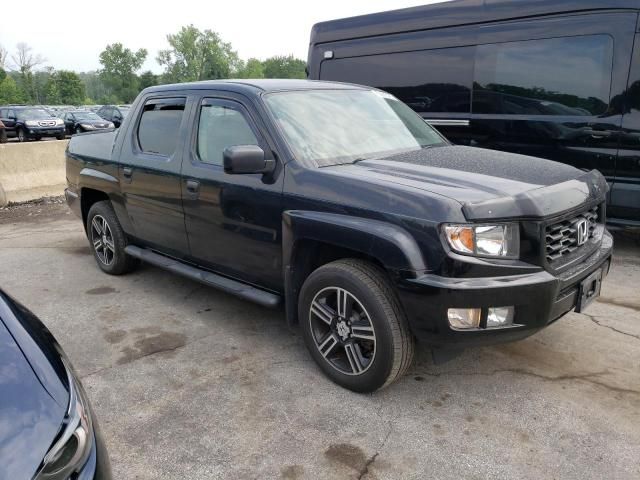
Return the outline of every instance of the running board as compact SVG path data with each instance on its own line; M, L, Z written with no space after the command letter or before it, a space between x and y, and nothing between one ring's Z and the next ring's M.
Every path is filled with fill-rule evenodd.
M125 252L129 255L151 264L221 290L231 294L251 301L264 306L273 308L279 305L281 300L280 296L214 273L185 264L179 261L156 253L150 250L130 245L125 248Z

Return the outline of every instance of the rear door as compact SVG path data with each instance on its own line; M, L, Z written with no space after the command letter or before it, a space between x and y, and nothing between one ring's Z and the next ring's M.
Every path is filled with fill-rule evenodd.
M153 248L177 257L182 257L188 254L188 246L185 229L181 193L180 175L184 142L187 134L185 109L190 105L188 97L183 95L166 95L148 96L143 99L132 121L128 124L126 132L120 131L118 135L124 135L120 157L119 178L127 213L133 228L133 235L142 243Z
M266 158L274 158L272 144L257 112L243 96L217 91L215 96L201 98L193 117L193 132L183 165L182 189L187 233L193 260L223 274L275 290L282 289L282 253L281 249L282 193L283 174L280 167L269 177L259 174L230 175L223 171L223 150L227 147L237 145L259 145L265 152Z
M610 219L623 219L627 221L640 222L640 34L636 36L629 75L628 86L625 97L625 103L617 165L614 185L611 192L611 198L608 212Z
M636 13L599 13L493 24L479 27L473 83L471 120L466 144L542 157L569 164L584 170L599 169L611 183L615 174L617 150L622 118L622 106L619 100L626 87L629 53L632 47L636 21Z

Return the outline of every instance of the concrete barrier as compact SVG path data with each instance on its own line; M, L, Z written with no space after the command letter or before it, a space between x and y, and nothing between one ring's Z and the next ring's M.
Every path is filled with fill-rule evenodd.
M5 206L9 203L27 201L47 196L63 195L66 182L64 151L68 141L59 141L36 141L24 143L18 143L0 144L0 206Z

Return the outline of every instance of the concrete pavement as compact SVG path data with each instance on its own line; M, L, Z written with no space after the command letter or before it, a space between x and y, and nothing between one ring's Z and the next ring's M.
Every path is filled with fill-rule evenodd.
M602 298L585 314L573 313L533 337L517 343L468 351L446 365L434 366L427 352L420 352L409 375L387 389L370 396L344 391L324 378L306 352L299 334L286 328L283 312L264 309L147 265L122 278L103 275L95 265L79 220L59 204L0 210L0 286L35 312L50 328L71 359L82 378L107 439L115 478L140 479L278 478L290 479L559 478L565 479L640 478L640 246L631 238L618 236L613 270L603 285Z

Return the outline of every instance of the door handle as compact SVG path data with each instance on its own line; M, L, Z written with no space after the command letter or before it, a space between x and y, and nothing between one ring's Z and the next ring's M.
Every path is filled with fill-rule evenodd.
M613 134L611 130L598 130L590 128L586 128L588 129L585 129L585 133L589 134L591 137L596 138L604 138L609 137Z
M130 183L132 179L133 169L129 167L123 167L123 176L126 182L129 183Z
M200 183L198 181L194 180L187 180L186 183L186 188L189 193L196 195L198 194L199 190Z

